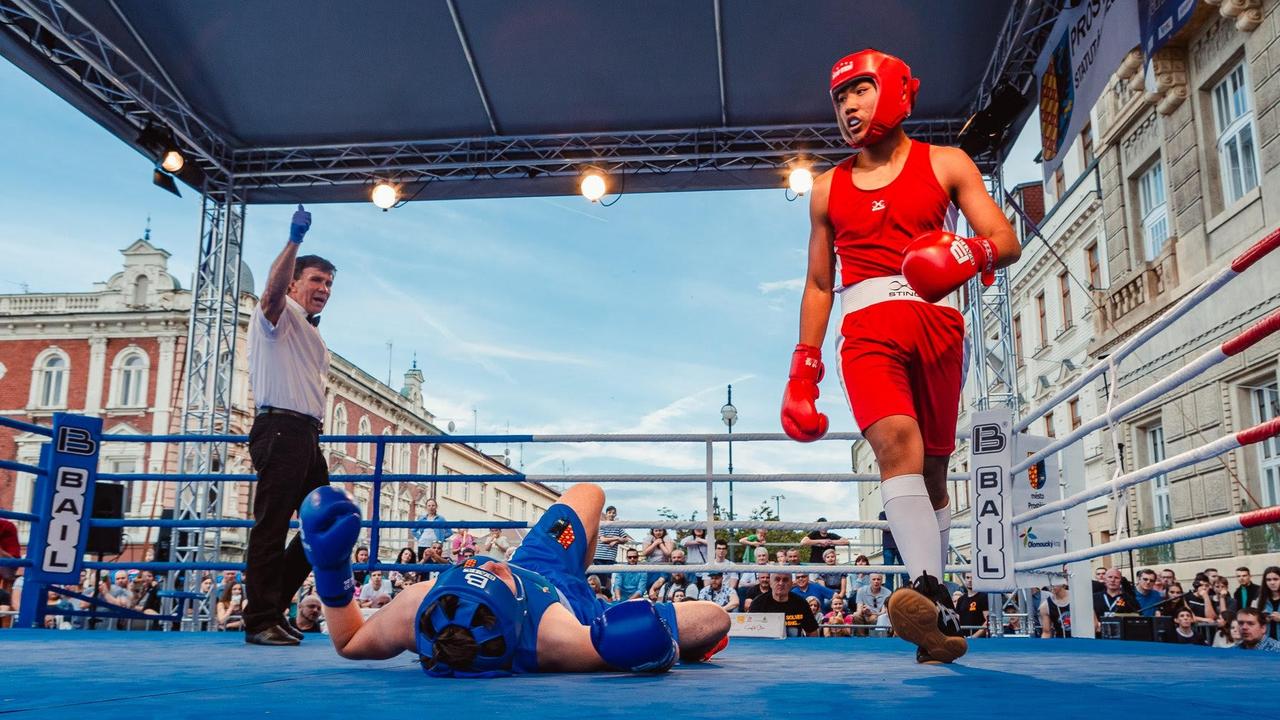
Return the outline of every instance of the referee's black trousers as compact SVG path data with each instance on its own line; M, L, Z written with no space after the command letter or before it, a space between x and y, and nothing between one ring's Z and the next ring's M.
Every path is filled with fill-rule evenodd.
M258 477L254 498L254 522L248 541L245 587L247 606L243 617L246 633L254 634L283 621L283 613L289 608L293 596L311 570L297 534L285 548L290 521L307 494L315 488L329 484L327 468L318 443L319 430L306 420L288 415L271 414L257 416L250 432L250 456Z

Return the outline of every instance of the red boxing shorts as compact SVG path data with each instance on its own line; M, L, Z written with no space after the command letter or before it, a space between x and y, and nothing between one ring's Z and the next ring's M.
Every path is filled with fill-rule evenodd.
M921 431L925 455L949 456L956 448L956 430L962 384L965 371L964 345L965 325L963 316L955 309L914 300L892 300L872 304L844 315L839 350L841 381L857 424L864 431L880 419L893 415L906 415L916 419Z

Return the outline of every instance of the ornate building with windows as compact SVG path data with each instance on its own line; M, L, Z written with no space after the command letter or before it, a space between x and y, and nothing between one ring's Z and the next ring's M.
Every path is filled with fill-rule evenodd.
M169 253L152 245L148 234L123 250L124 268L89 292L0 295L0 414L46 425L54 412L67 411L102 417L108 436L180 433L180 412L190 294L168 270ZM326 392L326 432L391 435L443 434L424 404L424 373L415 366L406 372L403 387L396 391L334 352ZM425 501L435 495L441 515L451 520L534 520L559 497L557 491L537 483L403 483L384 484L380 501L383 520L409 520L425 515ZM513 474L502 458L462 444L389 444L384 465L385 472L428 474ZM242 265L240 312L231 432L247 434L254 416L247 373L247 320L256 302L252 274ZM100 472L178 472L178 460L174 444L104 443L100 456ZM126 482L125 516L157 519L174 504L173 483ZM337 443L324 447L332 475L373 473L373 444ZM0 507L30 510L33 477L0 469ZM42 439L0 427L0 456L35 465ZM252 518L252 484L229 483L222 493L224 518ZM159 540L155 529L126 528L125 558L140 558ZM379 555L390 560L397 548L411 544L410 530L382 530ZM242 528L222 532L225 559L240 559L248 535ZM245 445L230 446L226 473L252 473ZM370 483L345 483L368 515L372 504ZM28 528L19 523L23 542Z

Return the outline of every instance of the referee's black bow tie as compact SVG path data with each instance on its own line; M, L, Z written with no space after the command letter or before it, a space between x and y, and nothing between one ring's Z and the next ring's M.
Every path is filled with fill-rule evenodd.
M314 327L318 327L318 326L322 317L318 314L307 315L307 321Z

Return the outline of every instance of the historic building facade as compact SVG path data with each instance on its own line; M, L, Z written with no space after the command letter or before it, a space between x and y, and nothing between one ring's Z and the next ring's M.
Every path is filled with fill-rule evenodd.
M54 412L67 411L102 417L106 436L181 433L182 389L191 295L167 269L168 252L151 245L149 235L125 248L123 269L88 292L0 295L0 415L47 425ZM424 374L416 366L407 370L402 389L394 390L335 353L326 387L326 432L335 434L416 435L442 434L424 403ZM559 497L557 491L537 483L394 482L383 485L380 516L386 520L409 520L424 515L427 498L436 496L440 514L450 520L534 520ZM501 456L491 456L469 445L451 444L388 444L384 472L412 474L513 474ZM174 444L105 442L100 455L100 472L178 472L178 458ZM242 265L242 293L233 394L231 433L247 433L254 417L247 373L247 320L255 303L252 274ZM174 504L174 484L148 481L126 483L125 514L132 518L158 518ZM374 445L336 442L325 447L331 474L367 475L373 473ZM0 470L0 507L28 510L32 500L33 476ZM0 456L36 465L41 438L0 427ZM252 518L252 484L228 483L221 494L223 518ZM126 558L140 558L159 540L156 529L126 528ZM408 529L382 530L379 555L388 560L398 548L412 543ZM222 531L223 555L230 559L241 557L248 534L241 528ZM246 446L233 443L228 450L226 473L252 473ZM345 482L369 516L372 484ZM23 542L27 528L20 524Z

